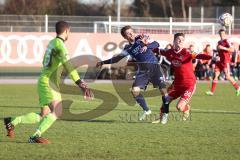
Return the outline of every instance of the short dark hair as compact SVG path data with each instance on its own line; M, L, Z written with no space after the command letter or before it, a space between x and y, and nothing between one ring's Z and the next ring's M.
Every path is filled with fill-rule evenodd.
M174 40L178 37L180 36L185 37L185 34L183 33L175 33L174 36Z
M133 28L129 25L126 26L122 27L121 29L121 33L122 37L123 37L127 36L125 34L126 30L131 29Z
M220 35L221 32L225 32L225 30L224 29L220 29L218 32Z
M189 48L194 47L194 46L195 45L191 44L190 43Z
M55 30L57 35L58 33L58 35L63 33L65 30L70 28L69 24L67 22L63 21L58 21L55 25Z

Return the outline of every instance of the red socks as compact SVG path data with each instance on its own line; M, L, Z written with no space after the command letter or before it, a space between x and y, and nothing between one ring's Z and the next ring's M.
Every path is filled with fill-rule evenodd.
M217 83L217 81L212 81L212 83L211 92L214 93Z

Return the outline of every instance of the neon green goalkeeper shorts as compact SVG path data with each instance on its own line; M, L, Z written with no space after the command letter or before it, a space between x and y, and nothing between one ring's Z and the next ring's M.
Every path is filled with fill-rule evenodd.
M61 94L56 90L51 88L48 83L45 83L40 80L39 82L38 80L38 90L39 100L39 104L42 108L43 107L50 104L51 102L56 101L61 101Z

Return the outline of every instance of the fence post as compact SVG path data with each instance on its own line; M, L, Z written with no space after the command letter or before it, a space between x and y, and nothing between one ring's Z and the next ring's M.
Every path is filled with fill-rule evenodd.
M231 33L232 25L231 23L228 27L228 34L231 35L232 31Z
M232 12L233 22L231 26L233 30L234 28L235 16L235 6L232 6Z
M97 33L97 24L98 23L94 22L94 33Z
M190 5L188 9L189 10L188 13L189 14L188 17L188 22L191 23L192 21L192 7ZM188 28L191 29L191 25L190 24Z
M46 13L45 18L45 31L47 34L48 30L48 15Z
M170 25L169 24L170 29L169 27L170 31L170 34L172 34L172 17L169 17L169 21Z
M215 24L213 22L212 27L212 35L215 35Z
M109 34L111 34L111 16L109 16L109 21L108 25L109 23L109 29L108 27L109 31Z
M203 29L203 25L202 24L204 21L204 8L205 7L201 6L201 29Z
M121 0L118 0L117 3L117 21L120 22L121 10Z

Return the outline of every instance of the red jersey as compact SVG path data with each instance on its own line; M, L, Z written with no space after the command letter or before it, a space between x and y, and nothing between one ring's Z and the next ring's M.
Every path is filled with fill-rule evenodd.
M219 49L218 51L220 59L220 63L225 64L230 63L231 61L231 55L232 53L228 51ZM222 40L218 41L218 45L225 46L223 47L229 48L231 47L230 44L227 39Z
M192 59L196 58L197 59L211 59L212 56L201 54L195 55L197 54L191 54L186 48L180 49L182 50L177 51L173 49L170 49L166 51L161 51L161 54L167 58L167 60L171 62L171 67L173 68L174 74L174 80L173 84L178 87L181 86L191 86L195 85L196 81L196 78L193 69Z

